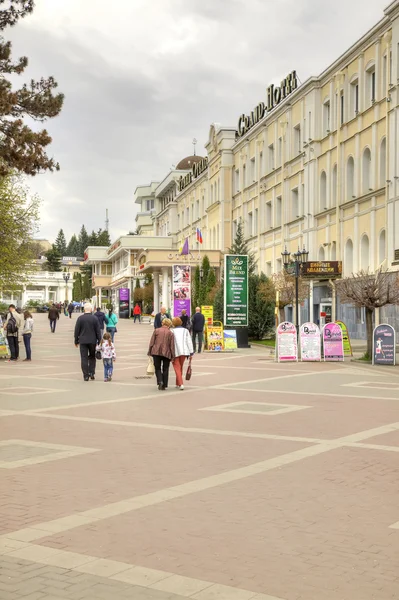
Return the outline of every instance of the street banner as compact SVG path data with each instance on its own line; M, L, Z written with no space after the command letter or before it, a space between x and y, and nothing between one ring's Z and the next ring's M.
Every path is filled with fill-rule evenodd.
M277 329L277 342L276 346L277 350L277 356L278 362L298 361L297 334L295 325L289 322L282 322Z
M130 293L130 289L128 288L120 288L119 291L119 318L129 318L129 307Z
M173 313L174 317L180 317L182 310L186 310L188 316L191 317L191 267L188 265L173 265Z
M224 350L224 343L223 326L215 326L207 327L207 350L214 352L219 352Z
M393 327L387 324L382 324L375 327L373 334L373 364L386 365L396 365L396 340L395 331Z
M208 326L212 326L213 322L213 306L201 306L201 313L204 315L205 319L205 325Z
M340 326L335 323L329 323L323 327L323 343L324 361L344 361L343 335Z
M224 260L224 304L225 326L239 326L248 327L248 255L225 255Z
M344 356L353 356L353 353L351 345L349 333L347 327L345 323L341 321L335 321L340 327L342 331L343 341L344 352Z
M238 346L237 345L237 331L235 330L224 330L224 349L227 350L236 350Z
M307 322L300 327L300 336L301 358L302 361L321 361L321 333L319 328L316 324Z

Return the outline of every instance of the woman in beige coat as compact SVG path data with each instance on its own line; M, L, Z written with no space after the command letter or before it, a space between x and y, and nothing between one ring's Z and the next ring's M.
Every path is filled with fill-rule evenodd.
M154 329L149 346L148 355L153 357L158 387L159 390L165 390L168 386L169 368L171 360L175 359L175 339L173 334L170 329L172 322L166 318L162 322L162 327Z

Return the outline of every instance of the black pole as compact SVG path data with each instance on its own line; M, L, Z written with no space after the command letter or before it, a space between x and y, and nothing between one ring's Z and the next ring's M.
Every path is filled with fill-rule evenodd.
M295 266L295 281L296 301L296 323L297 335L299 332L299 301L298 303L299 295L299 263L300 262L296 261Z

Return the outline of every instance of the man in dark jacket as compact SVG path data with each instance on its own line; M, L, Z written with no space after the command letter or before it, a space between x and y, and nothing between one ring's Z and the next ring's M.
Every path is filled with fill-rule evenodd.
M68 306L68 312L70 320L72 318L72 314L74 311L74 304L71 302Z
M75 345L76 347L80 346L81 361L81 365L84 381L93 380L95 379L96 357L95 358L96 345L99 344L102 338L100 328L99 321L92 313L92 306L89 302L84 305L84 313L77 320L75 328Z
M156 314L154 321L154 327L155 329L163 327L162 326L162 321L166 318L170 319L170 317L168 313L167 312L165 307L162 307L159 313Z
M56 328L56 323L59 318L59 311L55 304L53 303L48 313L48 318L50 322L50 328L52 333L54 333Z
M100 327L101 332L101 336L103 336L104 332L105 322L105 313L101 311L101 307L97 307L96 311L94 314L94 316L98 319Z
M205 323L205 319L204 315L200 311L200 307L196 307L196 311L192 318L192 337L194 352L196 352L196 340L198 336L198 353L201 353L203 340L203 332Z

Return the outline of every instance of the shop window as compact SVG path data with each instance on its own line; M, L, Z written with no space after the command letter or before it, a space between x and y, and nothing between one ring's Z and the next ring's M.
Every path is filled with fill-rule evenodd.
M328 208L327 201L327 179L326 172L322 171L320 178L320 189L319 210L321 211L325 210Z
M360 247L360 261L361 269L365 271L368 271L370 264L369 237L366 234L362 236Z
M353 244L351 239L347 239L345 246L344 257L344 271L346 276L350 276L353 272Z
M350 200L354 198L355 198L354 179L354 160L352 156L348 158L347 165L346 181L347 193L347 199Z
M331 128L330 117L331 113L331 109L330 100L326 100L323 105L323 134L326 135L330 132Z
M380 148L379 167L379 183L380 187L385 187L386 183L386 138L382 138L384 139L381 142Z
M363 153L362 162L362 190L363 194L368 194L371 189L371 177L370 179L371 171L371 153L369 148L366 148Z

